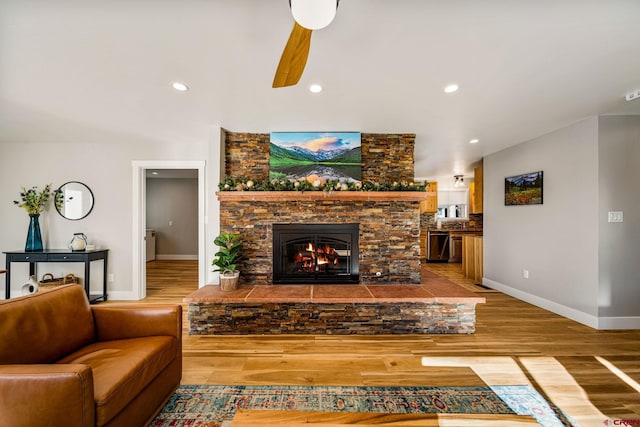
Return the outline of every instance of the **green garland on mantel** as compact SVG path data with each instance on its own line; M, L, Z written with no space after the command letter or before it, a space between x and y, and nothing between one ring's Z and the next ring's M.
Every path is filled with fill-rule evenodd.
M220 191L426 191L429 182L418 183L405 181L389 183L379 183L355 181L348 183L335 180L330 180L324 181L317 179L310 181L304 178L297 180L274 179L269 181L256 180L239 178L225 177L224 181L218 185Z

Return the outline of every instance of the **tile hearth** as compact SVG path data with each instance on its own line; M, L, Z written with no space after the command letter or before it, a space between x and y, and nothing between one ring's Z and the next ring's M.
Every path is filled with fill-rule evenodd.
M271 285L244 286L234 291L221 291L217 285L208 285L185 297L183 301L189 304L189 333L203 335L278 334L424 334L432 333L447 334L473 333L475 329L475 304L486 302L484 298L447 280L434 275L419 285L394 284L364 285Z

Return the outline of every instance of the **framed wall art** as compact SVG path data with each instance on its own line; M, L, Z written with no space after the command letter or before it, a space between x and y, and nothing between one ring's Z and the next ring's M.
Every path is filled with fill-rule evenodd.
M361 134L357 132L271 132L270 137L270 179L278 179L297 180L306 179L310 180L318 179L324 182L329 180L349 183L361 180Z
M543 171L534 172L518 175L505 178L505 206L518 205L532 205L543 204Z

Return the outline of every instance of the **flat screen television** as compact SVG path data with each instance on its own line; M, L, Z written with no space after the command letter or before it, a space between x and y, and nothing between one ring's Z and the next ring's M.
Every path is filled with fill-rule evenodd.
M361 134L357 132L271 132L270 137L270 179L302 180L306 179L310 181L319 180L323 182L330 181L336 181L348 183L361 180Z

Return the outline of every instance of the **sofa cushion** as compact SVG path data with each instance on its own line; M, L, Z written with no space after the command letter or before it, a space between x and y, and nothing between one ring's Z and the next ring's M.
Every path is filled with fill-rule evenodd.
M143 390L176 356L178 343L175 337L161 336L108 341L91 344L61 359L56 363L84 364L92 368L94 383L94 396L96 403L96 424L101 425L105 424L119 412Z
M51 363L95 340L95 329L93 315L83 287L79 285L59 286L52 290L7 300L0 301L0 323L2 327L0 338L0 364L20 364Z

